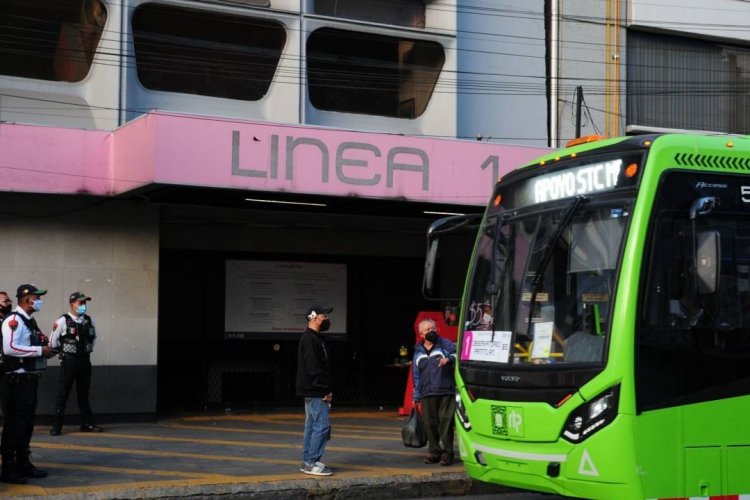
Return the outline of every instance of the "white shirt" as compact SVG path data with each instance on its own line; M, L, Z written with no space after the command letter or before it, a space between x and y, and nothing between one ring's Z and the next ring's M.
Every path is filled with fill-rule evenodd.
M30 338L32 332L26 325L22 318L15 316L17 315L30 319L30 316L19 306L2 322L2 332L3 354L6 356L23 358L32 357L38 357L42 356L42 346L30 346ZM20 373L26 372L22 367L16 371ZM11 322L16 324L15 328L11 328Z

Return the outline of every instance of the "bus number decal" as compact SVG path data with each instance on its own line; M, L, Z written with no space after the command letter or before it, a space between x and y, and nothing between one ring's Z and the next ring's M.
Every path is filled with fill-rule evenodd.
M742 185L744 186L740 186L741 194L741 199L743 203L750 203L750 186L748 186Z
M595 476L599 476L599 473L591 458L587 449L584 449L579 465L578 472L580 475Z

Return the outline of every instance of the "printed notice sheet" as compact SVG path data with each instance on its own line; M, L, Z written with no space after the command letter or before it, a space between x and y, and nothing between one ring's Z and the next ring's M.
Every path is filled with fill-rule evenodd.
M531 356L531 358L549 358L551 348L553 333L553 322L543 322L534 324L534 341Z
M484 361L502 363L507 363L509 358L512 332L508 331L465 331L463 335L463 339L461 355L461 360Z

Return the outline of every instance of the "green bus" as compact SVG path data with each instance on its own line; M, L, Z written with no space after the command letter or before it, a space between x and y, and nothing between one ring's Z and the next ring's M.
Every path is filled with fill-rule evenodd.
M461 303L456 371L456 438L461 459L472 479L572 497L609 499L750 498L750 169L750 136L662 134L599 140L568 147L505 175L496 185L486 213L473 220L477 233ZM472 223L471 216L454 216L435 222L429 230L424 290L428 295L445 260L438 259L438 242L454 229Z

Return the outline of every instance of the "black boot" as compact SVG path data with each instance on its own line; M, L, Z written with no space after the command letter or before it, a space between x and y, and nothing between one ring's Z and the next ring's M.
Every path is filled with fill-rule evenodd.
M58 436L62 434L62 428L63 424L64 414L62 410L55 410L54 420L52 427L50 431L50 435L54 436Z
M14 453L3 453L2 458L2 472L0 475L0 481L13 484L24 484L28 481L21 473L16 464Z
M48 474L47 471L39 469L30 461L30 450L25 450L27 451L17 454L17 465L21 475L30 478L42 478L47 477Z

